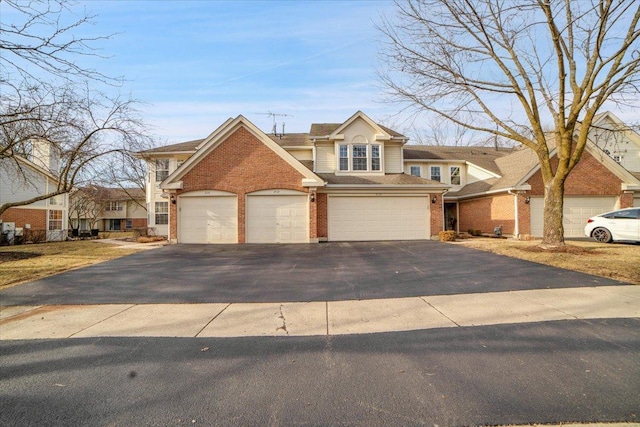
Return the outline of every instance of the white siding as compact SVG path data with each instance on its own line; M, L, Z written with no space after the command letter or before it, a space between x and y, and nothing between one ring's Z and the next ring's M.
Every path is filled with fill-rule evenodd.
M287 149L287 151L291 154L298 160L309 161L313 160L313 154L311 149Z
M386 143L384 146L384 171L387 173L403 173L402 154L402 148L401 144L397 143Z
M331 173L335 172L336 163L334 143L332 142L326 145L322 145L318 144L316 150L316 154L315 171L319 173Z
M0 159L0 203L15 202L27 200L47 193L47 178L29 168L25 167L18 168L14 162L8 159ZM46 200L42 200L31 205L32 206L46 207Z

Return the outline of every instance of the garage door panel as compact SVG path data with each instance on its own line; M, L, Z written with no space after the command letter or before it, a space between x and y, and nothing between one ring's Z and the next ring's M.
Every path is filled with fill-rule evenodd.
M305 193L300 195L247 195L247 242L252 243L304 243L309 241L308 214L308 197Z
M565 237L584 237L584 228L588 218L603 213L614 210L617 199L616 197L582 197L568 196L564 198L563 217L563 222ZM531 216L531 234L535 237L542 237L543 233L543 216L544 202L542 197L532 197L530 202Z
M233 196L204 196L202 197L184 197L180 199L179 226L178 238L181 243L237 243L237 197Z
M328 204L329 240L336 241L406 240L421 239L428 239L430 235L429 199L425 197L411 197L407 196L397 197L375 197L371 196L351 197L330 196Z

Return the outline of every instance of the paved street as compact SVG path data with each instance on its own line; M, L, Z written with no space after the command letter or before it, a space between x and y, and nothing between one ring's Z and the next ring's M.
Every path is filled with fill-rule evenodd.
M446 426L578 422L637 421L640 404L640 323L638 319L599 319L435 329L419 331L355 335L312 337L174 338L89 338L0 342L0 370L1 376L0 425L221 425L346 425L369 426L432 425Z

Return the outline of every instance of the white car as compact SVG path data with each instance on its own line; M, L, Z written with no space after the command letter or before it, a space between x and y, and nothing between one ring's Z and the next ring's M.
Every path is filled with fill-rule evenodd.
M599 242L606 243L613 241L633 241L640 242L640 208L637 207L633 208L627 208L602 214L589 218L585 227L584 232L587 237L591 237Z

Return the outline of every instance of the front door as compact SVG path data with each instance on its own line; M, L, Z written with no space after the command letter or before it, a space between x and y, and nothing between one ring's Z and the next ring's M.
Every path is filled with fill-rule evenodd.
M458 221L457 207L457 203L445 203L444 207L445 221L445 230L452 230L457 231Z

